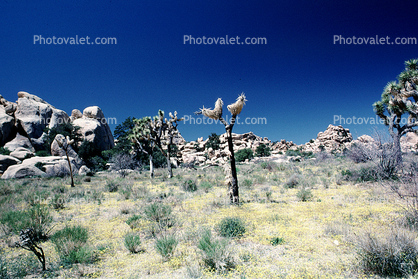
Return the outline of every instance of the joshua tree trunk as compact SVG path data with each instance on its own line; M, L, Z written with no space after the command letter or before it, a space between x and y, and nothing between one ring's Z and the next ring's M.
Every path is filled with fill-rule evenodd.
M150 174L150 175L151 180L154 176L154 169L153 162L153 158L152 154L149 154L149 158Z
M396 165L402 169L403 161L401 148L400 141L401 134L398 132L399 133L395 133L392 135L393 141L393 146L395 154L394 154L396 162Z
M231 174L231 179L229 185L229 192L230 200L231 204L239 204L239 192L238 181L237 176L235 159L233 146L232 137L232 127L230 126L226 129L227 134L228 146L230 153Z
M75 187L74 182L72 168L71 164L67 150L66 148L65 151L67 159L69 166L70 173L71 179L71 187Z

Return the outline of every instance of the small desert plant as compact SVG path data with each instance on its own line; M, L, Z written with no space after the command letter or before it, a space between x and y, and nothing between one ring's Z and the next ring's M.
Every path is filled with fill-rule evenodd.
M384 277L406 277L414 274L418 268L418 247L414 235L403 229L397 228L381 237L377 237L368 232L358 240L359 247L358 252L358 258L361 268L367 273L375 274Z
M119 188L120 185L119 184L116 180L111 180L107 181L106 185L106 189L110 192L117 192Z
M191 179L184 181L182 185L183 189L184 190L188 192L193 192L197 190L197 187L196 182Z
M129 218L128 219L126 222L130 227L132 229L136 228L139 220L142 218L140 215L134 215Z
M244 222L239 218L237 217L225 217L225 218L221 220L217 227L218 230L220 235L226 237L242 237L246 230Z
M250 179L245 179L241 182L241 186L247 188L251 188L252 184L253 186L253 181Z
M313 197L313 195L310 189L305 187L303 187L296 193L297 197L300 201L305 202L311 200Z
M64 209L65 207L65 197L61 194L54 194L53 198L50 201L50 203L54 209L58 210L60 209Z
M200 186L200 188L204 190L205 194L206 192L207 194L212 187L212 183L211 183L208 181L202 181L199 186Z
M81 226L77 225L77 226L66 227L63 229L56 232L51 238L52 242L55 244L55 248L60 257L62 262L69 265L77 263L90 263L94 262L96 258L95 253L91 248L86 245L88 238L88 230Z
M237 162L243 162L247 159L250 160L254 157L253 152L250 148L244 148L246 149L237 150L239 151L235 152L235 158Z
M127 233L124 237L124 244L127 249L132 253L137 253L143 250L140 248L141 242L139 235L135 233L131 232L129 233Z
M301 179L300 175L296 174L294 174L290 176L288 180L284 185L285 188L290 189L296 188L299 183L300 177Z
M161 203L155 202L151 204L147 206L146 205L144 212L147 219L151 221L157 222L157 223L170 217L172 210L170 206Z
M164 259L164 260L168 260L173 256L174 252L175 249L178 243L174 235L167 235L156 239L155 243L155 247L158 252Z
M274 246L280 245L284 243L285 242L283 237L273 237L270 241L270 243Z
M235 267L234 261L229 252L227 248L228 243L228 239L217 240L219 239L213 239L210 229L203 230L203 232L198 244L198 248L202 251L203 257L203 261L206 267L213 271L217 271L230 270Z

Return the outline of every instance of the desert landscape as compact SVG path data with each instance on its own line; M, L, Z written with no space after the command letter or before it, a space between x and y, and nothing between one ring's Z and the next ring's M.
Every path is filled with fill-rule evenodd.
M341 126L330 125L307 143L300 145L284 140L274 142L250 132L243 134L232 133L231 123L224 123L227 133L220 135L214 134L189 142L185 141L174 123L181 121L174 112L168 120L162 111L155 117L129 118L117 126L113 137L101 108L95 106L80 110L74 109L70 116L35 95L20 91L16 102L0 99L2 143L0 159L2 174L0 183L1 229L0 278L330 278L377 278L414 276L417 270L418 246L416 241L417 213L416 176L418 136L411 131L401 138L402 162L398 162L394 142L382 133L372 136L364 135L354 139L349 130ZM214 111L202 111L205 116L223 120L222 101L217 101ZM245 108L242 103L238 112L234 106L227 106L234 118ZM232 194L234 180L231 168L235 169L237 193ZM246 99L239 97L235 105ZM229 137L233 145L230 152Z

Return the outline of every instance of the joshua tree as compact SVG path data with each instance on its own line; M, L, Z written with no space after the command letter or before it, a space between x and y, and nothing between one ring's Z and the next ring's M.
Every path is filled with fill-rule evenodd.
M75 187L74 182L72 170L72 168L68 153L68 149L74 142L74 140L70 140L69 136L65 137L67 138L58 139L57 136L55 139L58 144L59 147L64 150L66 155L69 167L71 179L71 187Z
M194 113L198 114L202 114L205 116L215 120L219 120L223 123L225 127L228 144L228 148L230 153L230 175L228 183L229 189L229 196L231 204L239 204L239 192L237 176L235 159L233 146L232 135L232 130L236 120L236 117L241 113L242 109L245 104L246 100L244 93L242 93L237 99L235 103L227 106L227 110L228 109L232 116L230 123L229 123L222 117L223 111L222 112L223 101L219 97L215 103L215 108L213 109L203 107L200 111Z
M418 81L418 59L412 59L405 62L406 68L398 77L398 82L392 81L387 84L381 96L381 100L374 103L373 105L375 112L384 122L388 126L389 132L393 140L393 144L397 166L402 166L402 156L400 142L400 138L408 132L415 132L414 128L418 125L417 116L418 118L418 93L417 89ZM406 122L402 121L402 117L405 113L407 116Z
M177 113L175 110L174 115L171 112L169 113L170 119L164 118L164 112L159 109L158 115L152 119L149 117L145 117L141 119L134 119L135 126L132 130L131 138L144 153L148 154L150 161L150 177L153 178L153 173L152 152L155 146L159 149L166 158L168 173L168 177L172 178L171 159L170 161L171 149L173 144L173 140L179 133L177 129L178 123L184 119L177 117ZM148 143L149 147L147 151L144 143Z

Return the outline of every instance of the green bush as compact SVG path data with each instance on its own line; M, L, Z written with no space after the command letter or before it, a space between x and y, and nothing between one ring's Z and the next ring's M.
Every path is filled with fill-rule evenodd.
M66 227L63 229L56 232L51 238L57 252L58 253L63 264L67 264L69 265L77 263L86 263L84 264L93 263L96 259L96 254L94 250L86 245L88 238L88 230L82 226L76 225L78 226Z
M256 156L261 157L267 157L271 155L270 148L264 144L260 144L256 149Z
M52 217L50 214L49 208L46 206L37 204L33 206L26 210L20 211L9 211L5 212L1 215L0 222L8 227L10 231L17 235L21 232L19 231L29 228L33 228L35 236L33 240L38 241L48 240L49 236L50 227L52 222Z
M379 238L368 233L359 239L359 248L357 253L361 268L367 273L374 274L384 277L408 277L415 274L418 269L418 247L414 236L407 231L398 228L384 236Z
M299 176L301 175L296 174L292 174L288 180L284 185L285 188L290 189L296 188L299 184L299 181L301 177Z
M215 134L217 133L211 133L213 134L209 135L207 142L205 144L205 149L213 148L211 149L215 150L218 150L220 147L220 140L219 135Z
M250 160L254 157L252 149L248 148L244 148L246 149L237 150L239 151L235 152L235 160L238 162L243 162L247 159Z
M208 193L211 188L214 187L211 185L213 184L208 181L202 181L199 186L200 186L200 188L204 190L204 192Z
M107 181L106 185L106 189L110 192L117 192L119 187L120 186L118 182L114 180L111 180Z
M183 189L184 190L188 192L192 192L197 191L197 187L196 182L190 179L185 181L184 181L182 185Z
M245 179L241 182L241 186L248 188L251 188L252 184L253 186L253 181L250 179Z
M198 244L198 248L202 251L203 257L203 261L206 267L213 271L217 271L230 270L234 268L235 264L227 248L228 243L227 239L220 240L216 240L212 239L212 235L210 230L206 228L203 232Z
M311 200L313 198L313 194L312 194L311 190L304 187L302 187L297 193L297 197L300 201L305 202Z
M41 157L45 157L50 156L49 152L46 150L39 150L35 152L35 156Z
M141 241L139 235L135 233L129 232L131 233L127 233L124 238L124 244L127 249L132 253L137 253L143 250L140 248L141 244Z
M146 218L150 221L155 222L157 226L152 228L153 231L151 232L155 237L155 230L159 230L172 227L175 223L175 220L171 214L172 212L172 208L168 205L163 205L165 204L155 202L145 207L144 213Z
M310 158L314 156L313 154L314 153L310 151L308 152L304 152L299 149L295 150L288 149L286 152L286 155L289 156L300 156L306 158Z
M128 219L126 222L130 227L132 229L136 228L139 220L142 218L140 215L134 215L129 218Z
M280 245L284 243L285 242L283 237L273 237L270 241L270 243L274 246Z
M11 151L8 149L2 146L1 148L0 146L0 154L3 155L10 155Z
M156 239L155 243L155 247L157 251L164 259L165 260L169 260L173 255L178 242L174 236L172 235L167 235Z
M224 217L220 222L217 227L218 230L220 235L226 237L242 237L246 230L244 222L239 218L237 217Z

